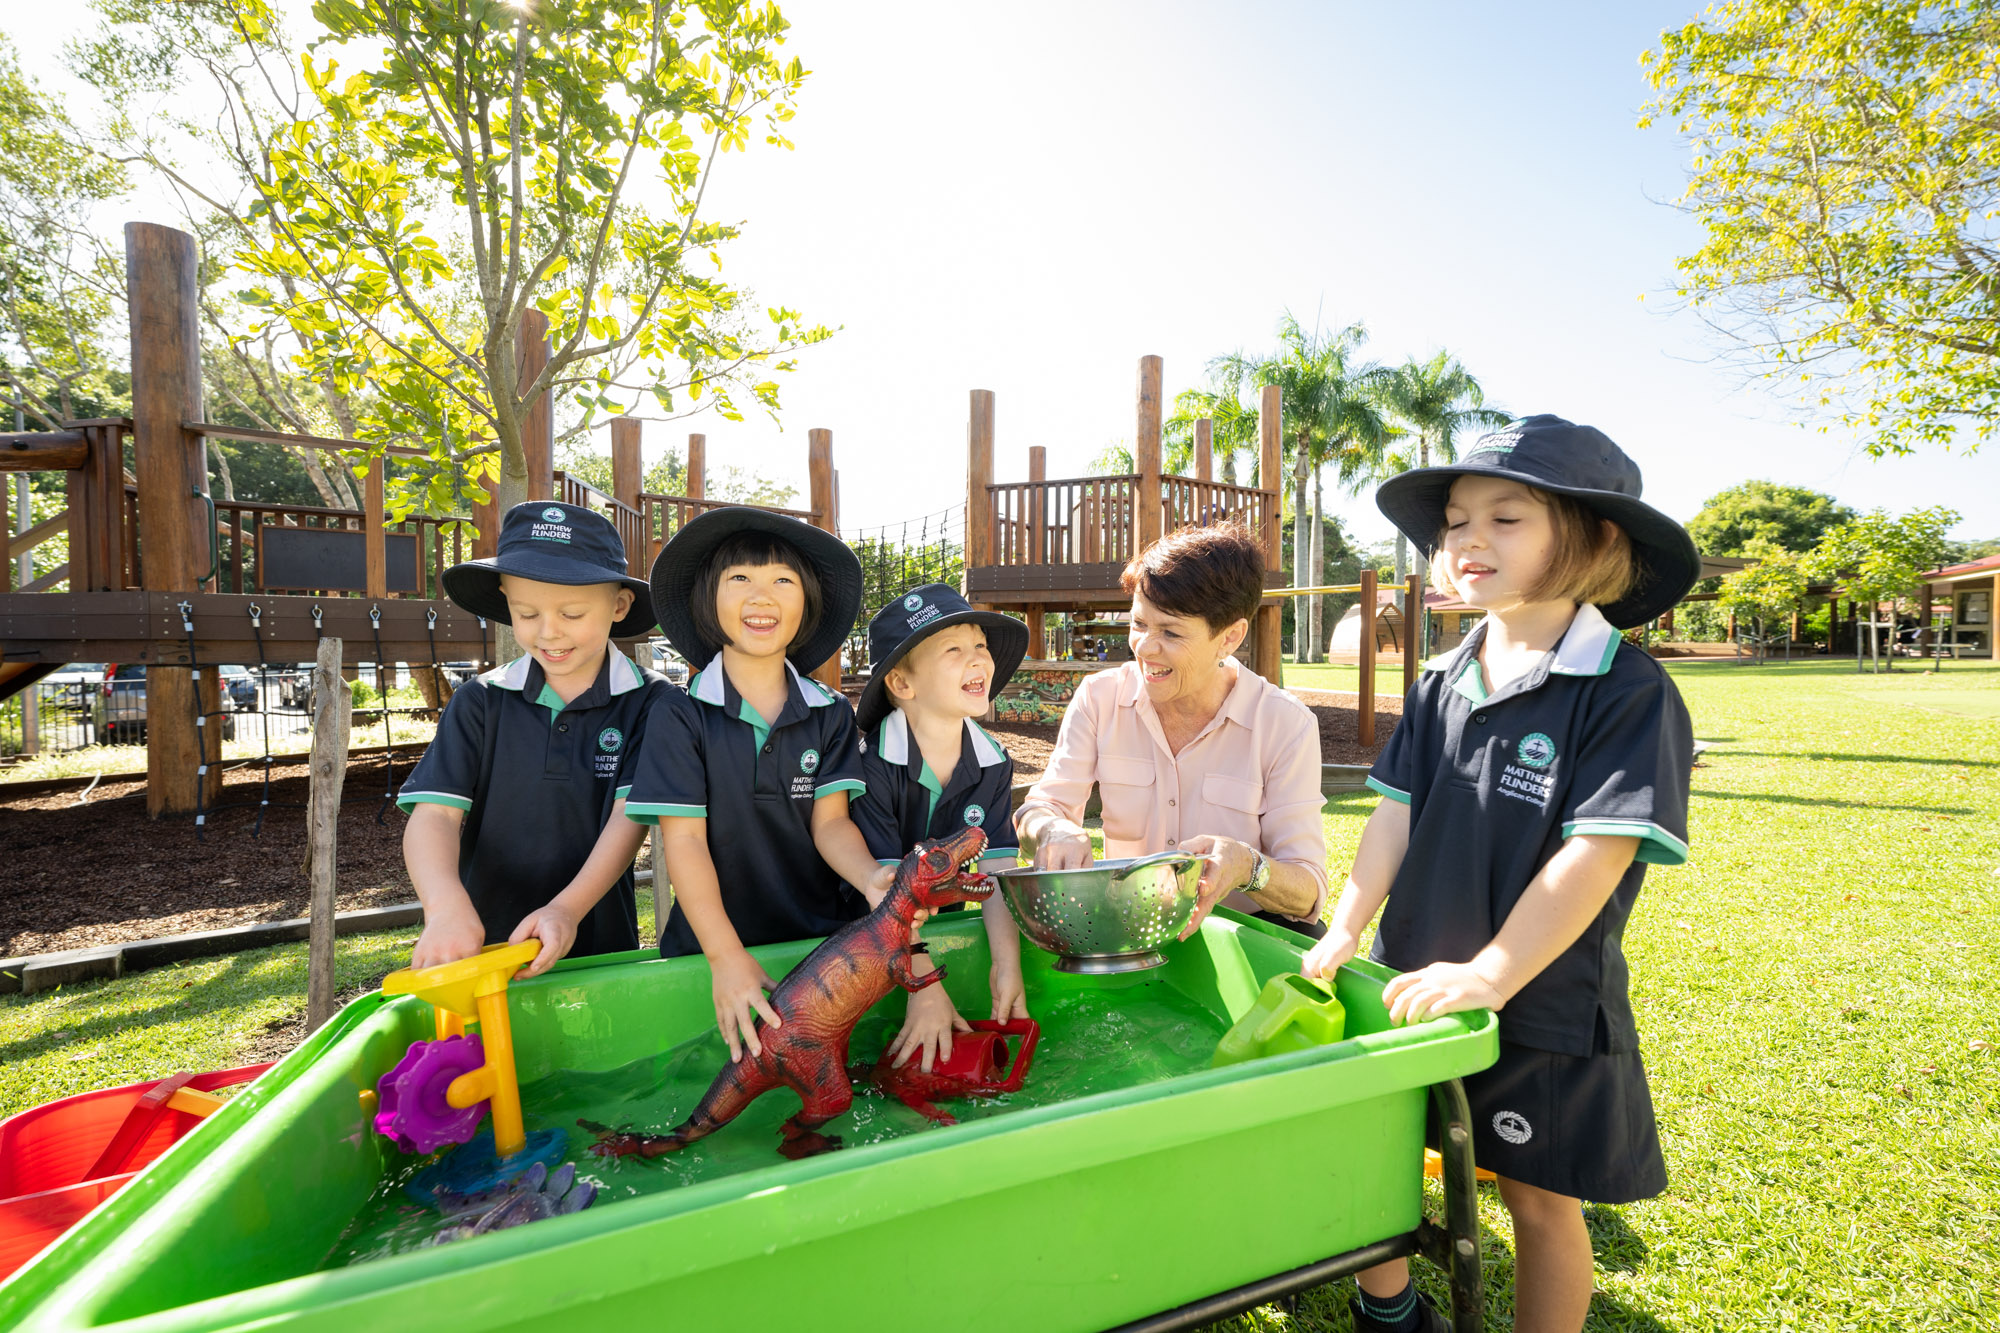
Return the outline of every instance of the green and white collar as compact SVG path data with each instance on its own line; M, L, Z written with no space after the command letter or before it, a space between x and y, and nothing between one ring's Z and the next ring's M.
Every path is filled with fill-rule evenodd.
M1620 632L1607 621L1595 605L1582 604L1555 649L1544 658L1544 665L1521 679L1523 688L1531 688L1551 673L1581 677L1602 676L1609 671L1621 640ZM1474 703L1486 703L1489 698L1476 658L1491 619L1482 620L1459 648L1424 661L1422 670L1444 672L1449 686Z
M908 765L910 756L910 736L907 717L900 709L893 709L878 730L877 739L878 753L885 762L896 765ZM991 767L1004 761L1007 757L1001 747L971 719L966 718L965 728L980 767Z
M609 674L607 685L608 693L615 696L643 687L645 683L644 675L633 661L615 648L608 648ZM532 655L524 654L479 676L480 683L520 692L526 688L529 670L535 664Z
M719 652L690 682L688 692L695 700L718 707L725 707L725 674L722 664L722 656ZM841 701L839 696L829 691L817 681L801 675L788 660L785 667L793 687L793 693L809 708L823 707Z

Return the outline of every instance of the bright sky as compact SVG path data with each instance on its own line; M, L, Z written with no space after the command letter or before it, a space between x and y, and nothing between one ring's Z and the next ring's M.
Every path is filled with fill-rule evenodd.
M1860 509L1949 503L1964 515L1957 537L2000 536L2000 453L1872 461L1843 432L1802 429L1768 388L1714 362L1707 333L1692 316L1670 314L1673 259L1697 243L1693 224L1663 203L1680 192L1686 154L1669 132L1636 130L1641 50L1700 8L1688 2L1454 4L1154 3L970 6L864 0L787 0L792 50L812 70L791 129L795 152L759 149L723 161L707 212L748 225L727 261L732 278L841 331L785 381L783 419L648 426L649 453L695 428L708 435L711 467L734 462L805 486L806 428L832 428L846 528L917 517L963 501L967 390L997 392L998 480L1026 479L1028 446L1047 445L1051 477L1078 475L1105 444L1131 439L1138 357L1162 355L1168 396L1201 383L1208 358L1269 347L1283 310L1310 324L1365 320L1371 356L1389 363L1447 348L1507 411L1556 413L1603 428L1640 461L1651 502L1685 519L1713 492L1754 476L1814 487ZM53 6L6 20L30 70L44 69L82 7ZM1370 501L1341 499L1335 509L1365 542L1391 535Z

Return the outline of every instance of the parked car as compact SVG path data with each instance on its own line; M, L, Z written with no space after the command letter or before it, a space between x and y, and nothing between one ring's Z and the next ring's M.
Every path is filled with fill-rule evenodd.
M648 644L654 669L662 673L672 683L685 688L692 674L687 663L671 650L664 639L655 639Z
M222 683L225 706L231 706L240 711L256 711L259 705L257 678L246 667L239 665L224 665L217 668Z
M94 742L98 744L143 744L146 737L147 707L146 666L107 664L100 690L93 700L92 729ZM235 739L235 718L226 714L219 719L224 741Z
M439 667L445 676L450 688L454 691L476 678L480 671L479 663L468 661L440 662Z
M69 663L43 678L40 684L45 702L53 702L59 706L90 711L92 698L98 693L105 676L105 665L101 663Z

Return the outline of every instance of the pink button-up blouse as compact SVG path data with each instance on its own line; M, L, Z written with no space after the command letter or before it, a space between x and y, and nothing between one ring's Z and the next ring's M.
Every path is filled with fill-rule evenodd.
M1272 860L1305 867L1320 888L1310 919L1316 920L1324 905L1328 885L1318 720L1302 702L1246 668L1235 666L1236 682L1214 719L1176 755L1170 749L1135 662L1113 669L1092 674L1078 688L1063 717L1049 766L1016 815L1017 827L1029 836L1054 816L1080 824L1093 781L1101 792L1105 856L1118 859L1169 850L1197 834L1221 835L1245 842ZM1238 890L1223 900L1230 907L1247 913L1264 910Z

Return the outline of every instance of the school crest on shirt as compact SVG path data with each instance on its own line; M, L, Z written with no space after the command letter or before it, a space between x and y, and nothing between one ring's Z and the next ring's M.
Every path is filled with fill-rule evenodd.
M1546 769L1556 757L1556 748L1552 739L1544 733L1535 732L1522 739L1516 751L1519 762L1537 769Z
M622 747L624 740L622 733L617 727L607 727L600 732L598 739L598 745L601 751L611 754L617 753Z
M1521 739L1514 747L1514 759L1502 764L1497 781L1497 789L1500 795L1523 801L1544 810L1553 796L1555 776L1549 771L1557 756L1555 742L1547 735L1536 731Z
M964 814L965 823L969 827L978 827L984 824L985 812L982 806L975 804L971 804L966 807Z
M816 749L808 749L801 755L799 763L801 772L809 775L815 773L820 763L820 755Z

